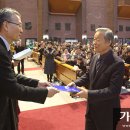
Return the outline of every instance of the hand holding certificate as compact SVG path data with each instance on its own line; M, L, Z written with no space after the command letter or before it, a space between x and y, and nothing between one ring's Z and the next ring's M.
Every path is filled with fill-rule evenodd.
M54 87L61 91L72 92L76 93L80 92L80 89L77 88L73 86L71 87L58 85L53 85L53 87Z
M28 55L29 57L32 53L32 51L29 47L28 49L26 49L18 53L13 55L13 59L16 60L21 60L27 57Z

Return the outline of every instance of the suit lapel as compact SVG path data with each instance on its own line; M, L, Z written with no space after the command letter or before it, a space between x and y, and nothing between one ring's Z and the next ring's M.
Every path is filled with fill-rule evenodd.
M12 56L10 51L8 51L5 45L3 40L0 38L0 44L2 45L6 52L10 60L12 59Z
M7 50L6 46L5 46L4 42L0 37L0 44Z
M96 63L98 59L98 55L95 56L95 58L94 56L90 65L90 73L89 71L90 75L89 74L90 78L89 76L90 79L90 86L92 86L91 83L92 85L95 75L95 69Z
M97 81L105 70L111 65L113 61L112 54L113 52L112 51L108 54L110 55L106 55L108 56L104 59L104 61L100 67L99 71L98 71L94 77L93 81L92 82L92 87L93 85L93 84L97 82ZM96 62L94 66L93 65L94 69L95 69ZM97 61L97 60L98 59L94 60Z
M93 82L97 82L95 81L98 80L103 72L107 69L109 65L105 63L101 63L103 64L101 65L99 70L96 74Z
M94 80L95 74L95 69L96 63L98 59L98 57L97 55L93 61L91 71L91 80Z

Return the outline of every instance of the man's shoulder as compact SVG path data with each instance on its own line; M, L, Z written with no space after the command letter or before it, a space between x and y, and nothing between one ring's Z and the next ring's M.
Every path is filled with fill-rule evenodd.
M6 50L6 47L3 40L0 38L0 50L4 50L4 47Z
M0 53L5 53L5 49L6 50L0 41Z
M115 54L113 52L113 55L115 62L123 62L123 59Z

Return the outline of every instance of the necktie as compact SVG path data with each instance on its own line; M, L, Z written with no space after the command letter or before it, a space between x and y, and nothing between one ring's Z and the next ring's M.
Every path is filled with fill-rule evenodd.
M12 59L11 51L9 49L8 54L11 61Z
M96 68L96 74L98 72L100 68L103 61L103 59L101 58L99 58L96 63L95 70Z

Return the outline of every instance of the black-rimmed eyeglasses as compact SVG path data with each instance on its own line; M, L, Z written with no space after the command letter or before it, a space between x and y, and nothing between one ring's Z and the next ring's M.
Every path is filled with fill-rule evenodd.
M16 23L11 21L5 20L9 23L11 23L17 25L17 26L22 27L22 24L20 23Z

